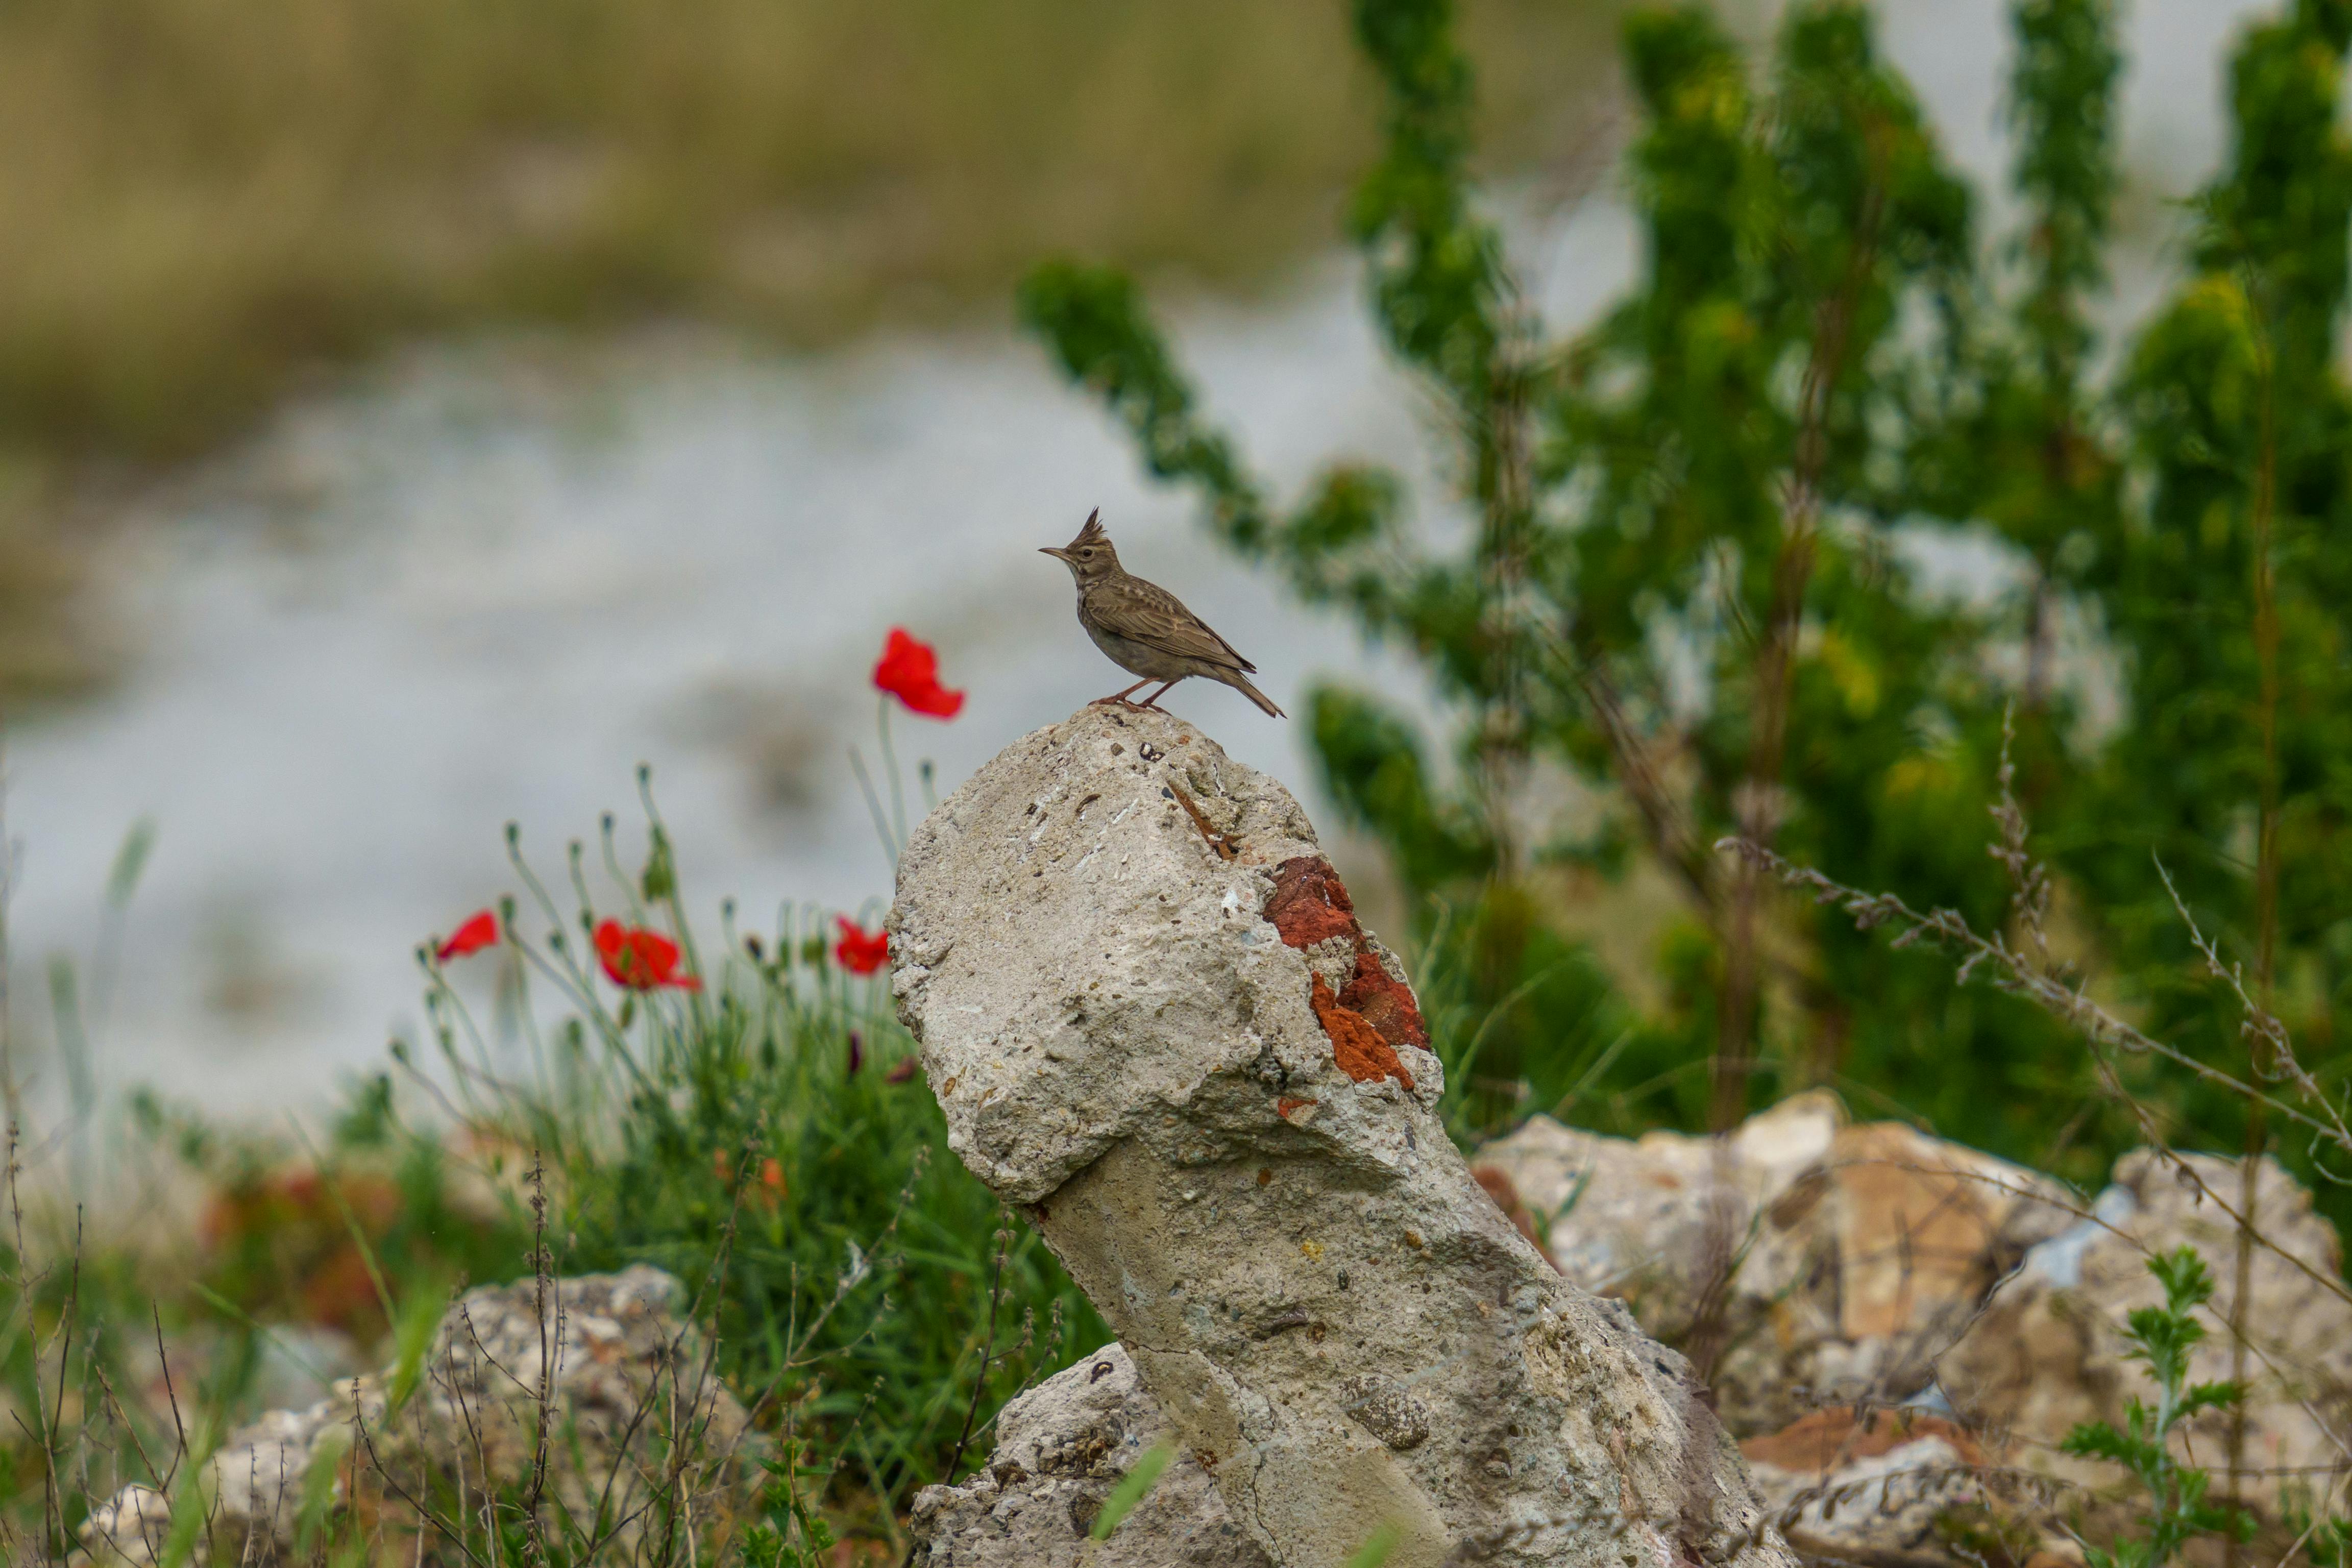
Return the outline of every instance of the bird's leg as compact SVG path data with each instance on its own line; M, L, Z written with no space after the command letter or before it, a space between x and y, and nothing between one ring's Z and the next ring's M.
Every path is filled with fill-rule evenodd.
M1169 680L1138 705L1140 709L1165 711L1157 708L1158 701L1180 680L1184 678L1181 676L1175 679ZM1139 686L1148 682L1138 682Z
M1151 677L1145 677L1118 692L1093 701L1088 705L1093 706L1116 704L1132 707L1137 706L1128 700L1132 693L1143 686L1150 683Z

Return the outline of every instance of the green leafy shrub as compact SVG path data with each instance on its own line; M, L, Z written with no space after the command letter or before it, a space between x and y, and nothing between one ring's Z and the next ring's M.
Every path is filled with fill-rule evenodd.
M1349 212L1375 331L1431 401L1455 530L1416 526L1397 474L1342 460L1283 503L1217 426L1123 273L1068 259L1033 271L1020 303L1060 365L1128 426L1150 473L1196 492L1217 538L1423 665L1444 705L1444 752L1374 694L1324 687L1307 710L1328 795L1380 845L1413 900L1417 936L1458 973L1459 1026L1482 1040L1476 1078L1453 1086L1463 1132L1507 1121L1599 1061L1593 1041L1620 1042L1580 1113L1607 1126L1727 1125L1767 1098L1811 1083L1933 1123L1942 1134L2087 1182L2155 1124L2252 1149L2266 1143L2260 1101L2206 1087L2200 1064L2250 1081L2277 1069L2210 981L2199 928L2340 1084L2335 1022L2352 975L2346 858L2325 848L2352 816L2346 678L2352 546L2339 367L2352 148L2339 120L2348 13L2333 0L2294 0L2241 35L2230 61L2231 153L2194 206L2189 275L2120 355L2103 355L2092 309L2107 276L2119 46L2110 0L2014 0L2015 231L1993 244L1860 4L1791 4L1760 69L1705 5L1645 6L1627 17L1623 49L1638 115L1624 180L1643 247L1633 287L1588 327L1556 336L1536 317L1469 174L1472 78L1445 0L1356 0L1357 42L1388 94L1387 138ZM2110 1079L2045 1016L1772 889L1754 859L1715 853L1735 836L1860 887L1896 886L1987 931L2013 920L2010 881L1982 852L1982 815L2009 755L2057 878L2057 935L2191 1058L2135 1060ZM1593 970L1612 984L1538 985L1595 896L1641 914L1647 951ZM1982 546L2007 575L1992 598L1929 593L1922 539ZM2091 726L2084 662L2062 652L2071 625L2122 670L2120 723ZM2347 1188L2315 1183L2337 1219L2352 1219ZM2308 1179L2310 1151L2280 1151Z

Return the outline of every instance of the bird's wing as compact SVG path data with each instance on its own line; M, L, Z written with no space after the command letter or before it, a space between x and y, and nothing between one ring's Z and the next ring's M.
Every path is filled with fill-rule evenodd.
M1255 667L1169 592L1150 583L1130 577L1125 584L1115 585L1112 608L1117 630L1124 636L1170 654L1255 673Z

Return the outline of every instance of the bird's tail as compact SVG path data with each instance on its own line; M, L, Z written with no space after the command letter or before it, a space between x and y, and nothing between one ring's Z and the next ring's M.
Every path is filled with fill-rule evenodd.
M1239 672L1231 672L1223 677L1227 683L1249 698L1266 714L1278 719L1286 717L1285 712Z

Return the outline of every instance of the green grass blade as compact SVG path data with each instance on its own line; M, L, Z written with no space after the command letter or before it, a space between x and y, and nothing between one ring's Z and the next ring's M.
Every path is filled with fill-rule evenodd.
M1089 1533L1097 1542L1108 1539L1119 1523L1143 1500L1174 1456L1173 1443L1164 1440L1146 1451L1111 1490Z

